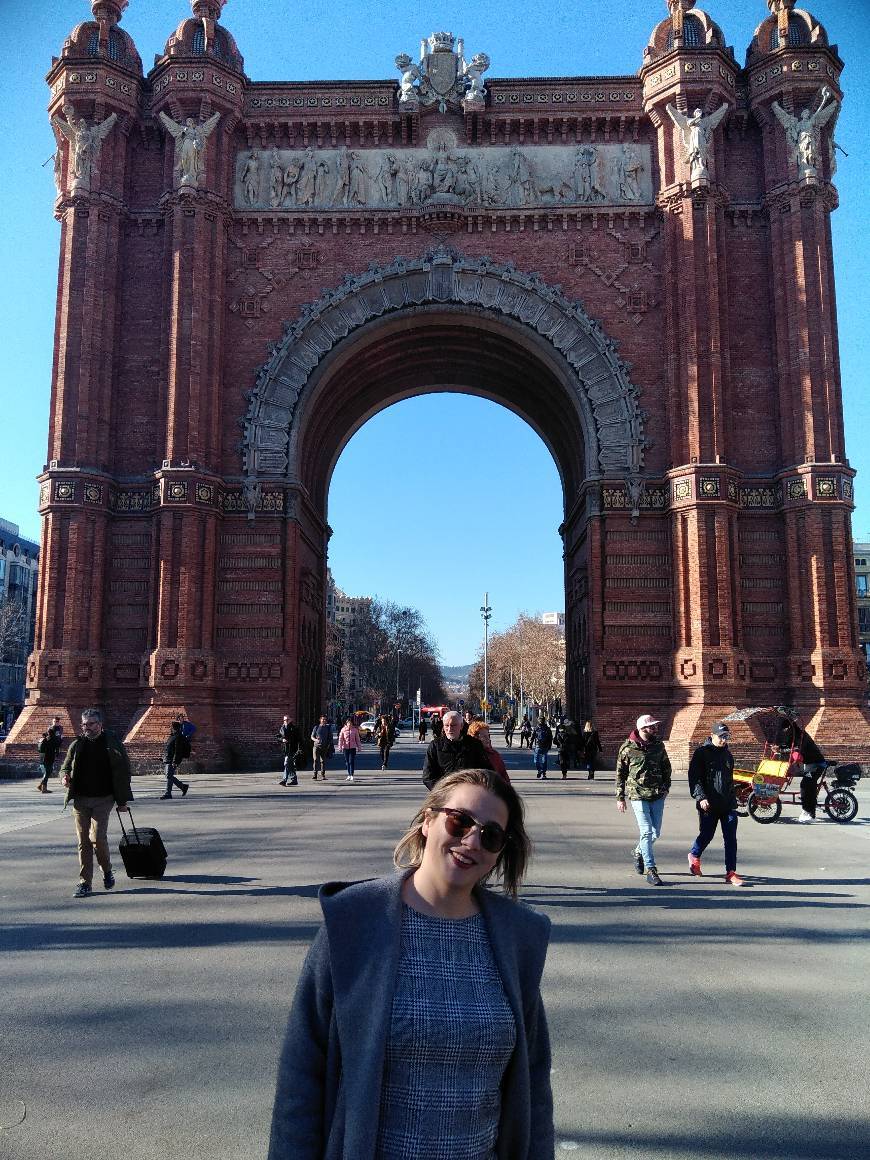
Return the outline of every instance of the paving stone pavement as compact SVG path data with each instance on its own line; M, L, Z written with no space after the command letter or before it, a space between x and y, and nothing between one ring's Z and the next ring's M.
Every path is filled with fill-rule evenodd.
M0 890L4 1015L0 1047L0 1157L18 1160L156 1160L162 1158L257 1160L265 1155L277 1054L299 967L318 924L317 888L327 878L354 879L389 872L392 847L421 799L422 745L404 738L393 752L393 769L381 774L373 747L365 748L356 784L346 784L337 764L325 785L302 773L297 789L284 789L265 773L195 776L188 798L160 802L161 779L136 779L134 815L140 824L159 826L170 854L166 877L158 882L129 881L116 857L117 888L80 901L71 898L77 877L73 822L56 779L51 796L38 796L31 781L0 783ZM750 885L742 891L724 885L721 847L713 840L700 881L689 876L685 855L694 833L695 813L684 784L676 784L667 806L658 862L667 886L653 889L632 872L633 819L614 810L613 773L535 781L528 752L505 751L509 770L525 799L536 852L523 897L552 917L553 930L544 987L552 1038L558 1155L586 1160L850 1160L868 1156L870 793L861 782L859 819L843 827L827 820L801 827L791 806L777 825L739 824L740 868ZM110 837L115 850L120 831L114 818Z

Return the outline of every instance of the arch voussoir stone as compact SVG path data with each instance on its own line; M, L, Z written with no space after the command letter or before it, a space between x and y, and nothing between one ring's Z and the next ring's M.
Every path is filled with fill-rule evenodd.
M638 391L629 378L629 369L619 358L614 343L578 302L567 301L558 286L550 286L536 275L486 259L466 259L442 248L416 260L398 259L387 266L374 266L358 277L347 276L341 285L302 309L296 322L288 323L268 362L260 369L244 421L243 463L245 474L257 479L292 475L291 438L296 411L310 379L322 359L354 331L380 317L416 306L465 306L515 320L548 342L564 365L583 415L591 415L594 429L585 431L588 444L593 449L597 470L590 464L591 474L631 476L642 470L645 444L643 414L638 405Z

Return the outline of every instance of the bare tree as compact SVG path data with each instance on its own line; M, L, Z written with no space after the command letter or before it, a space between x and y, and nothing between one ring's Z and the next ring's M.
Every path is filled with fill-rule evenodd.
M27 628L25 607L20 601L8 598L0 601L0 662L21 663L22 659L20 656L22 645L26 645Z
M543 624L538 616L522 613L514 624L504 632L491 634L489 640L488 663L489 691L491 696L505 693L510 687L512 679L515 694L519 693L521 679L527 701L544 706L552 713L556 704L565 703L565 643L563 635L556 626ZM472 699L479 702L483 695L483 665L481 644L481 654L469 677L469 692Z

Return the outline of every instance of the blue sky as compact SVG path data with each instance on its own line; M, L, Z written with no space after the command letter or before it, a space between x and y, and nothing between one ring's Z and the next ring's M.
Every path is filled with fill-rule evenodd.
M488 588L495 630L509 625L519 611L563 608L561 545L557 535L562 503L556 467L539 437L516 416L490 402L461 396L427 396L398 404L374 417L348 444L336 468L329 498L330 562L338 584L353 594L374 593L420 607L439 645L444 664L473 660L481 629L479 607ZM229 0L222 21L235 36L252 80L398 77L392 59L402 50L416 58L420 38L442 28L464 37L467 54L488 52L493 76L598 75L634 73L651 30L667 14L665 0L648 0L628 6L619 0L575 0L571 5L508 0L497 3L364 3L347 0ZM0 382L0 516L18 522L24 535L39 538L36 475L44 464L51 369L59 228L52 215L54 191L49 159L55 143L47 120L45 74L71 28L91 16L88 0L0 0L3 25L0 105L4 110L4 179L0 186L0 337L4 357ZM842 80L846 98L836 137L846 151L837 177L841 204L833 219L848 455L857 470L854 538L870 540L870 447L864 435L870 426L864 367L868 328L866 276L870 256L866 212L870 172L870 0L814 0L806 6L826 27L847 65ZM187 0L130 0L122 25L133 37L147 70L177 24L191 12ZM722 26L740 64L758 22L769 13L764 0L712 0L702 6ZM437 549L445 523L462 535L455 582L448 594L431 586L426 556ZM390 535L381 535L385 511L391 514Z

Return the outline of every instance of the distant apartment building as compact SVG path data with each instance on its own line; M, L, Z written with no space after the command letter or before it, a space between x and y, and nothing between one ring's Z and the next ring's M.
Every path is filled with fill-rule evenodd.
M333 718L337 709L347 710L352 707L359 707L357 702L366 685L355 649L355 630L363 622L371 602L371 597L351 597L335 584L332 574L328 569L327 574L326 603L327 633L327 695L330 711Z
M860 646L866 660L870 665L870 543L854 543L853 548L856 582Z
M564 633L565 623L565 613L558 611L549 611L541 613L541 622L544 624L554 626L558 628Z
M18 524L0 518L0 732L6 733L23 706L26 662L34 641L39 554L39 545L20 535Z

